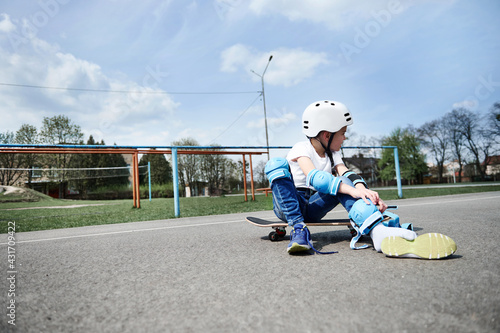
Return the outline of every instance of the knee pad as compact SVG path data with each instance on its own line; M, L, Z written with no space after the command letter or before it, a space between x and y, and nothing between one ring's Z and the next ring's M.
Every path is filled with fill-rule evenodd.
M265 173L271 185L274 180L282 178L287 178L292 179L287 160L284 158L273 158L268 161L265 167Z
M371 204L367 204L363 199L358 199L354 204L349 212L349 218L350 218L352 227L356 230L357 234L351 241L350 245L351 249L360 249L368 247L368 245L365 245L358 247L355 246L356 242L360 239L362 235L368 235L374 227L383 221L384 217L375 205L369 200Z
M354 204L349 212L349 217L359 228L363 228L365 232L362 234L368 234L374 226L383 220L383 216L375 205L368 199L371 204L367 204L363 199L358 199Z

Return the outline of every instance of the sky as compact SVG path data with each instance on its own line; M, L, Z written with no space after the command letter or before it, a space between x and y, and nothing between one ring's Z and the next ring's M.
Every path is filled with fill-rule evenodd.
M267 64L264 81L269 144L273 146L289 146L306 138L301 132L301 114L308 105L321 99L343 102L351 111L355 123L349 128L350 141L357 144L386 136L397 127L420 126L462 106L484 115L500 97L500 1L494 0L357 0L245 0L140 0L29 0L7 1L0 1L0 132L16 131L25 123L41 128L44 117L64 115L80 126L86 140L91 135L107 144L153 146L167 146L180 139L193 138L201 145L244 146L266 146L261 78Z

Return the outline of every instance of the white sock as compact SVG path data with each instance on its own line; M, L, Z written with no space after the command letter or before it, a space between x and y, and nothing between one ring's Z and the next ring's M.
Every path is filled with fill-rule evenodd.
M372 238L373 244L376 251L381 252L381 243L386 237L393 236L401 237L411 241L417 237L417 234L413 231L407 229L392 227L387 227L381 223L372 229L370 233L370 237Z

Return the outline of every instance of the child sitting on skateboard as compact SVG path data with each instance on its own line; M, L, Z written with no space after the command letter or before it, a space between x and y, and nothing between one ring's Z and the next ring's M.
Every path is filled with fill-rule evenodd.
M432 259L444 258L456 252L456 243L447 236L433 233L418 236L414 231L399 227L399 218L393 214L390 222L384 221L384 212L388 207L375 191L370 190L362 177L349 170L343 162L340 151L348 125L354 124L351 114L344 104L333 101L320 101L311 104L305 110L302 117L302 130L308 139L293 145L286 158L273 158L266 164L265 171L270 182L273 195L274 211L278 218L286 222L293 228L287 250L289 254L312 249L311 236L305 222L318 222L330 211L340 203L348 211L352 226L358 232L351 242L351 249L360 249L368 246L355 247L357 240L363 235L369 235L376 250L390 256L402 256ZM333 169L337 176L332 175Z

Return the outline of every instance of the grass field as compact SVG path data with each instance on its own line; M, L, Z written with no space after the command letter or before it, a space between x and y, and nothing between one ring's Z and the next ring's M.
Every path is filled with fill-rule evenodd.
M132 208L132 200L90 201L59 200L46 197L36 202L9 202L5 200L0 200L0 220L2 227L0 233L7 233L7 221L15 221L17 232L31 231L119 223L157 220L174 218L174 199L153 199L151 203L146 199L141 199L141 209ZM182 217L186 217L236 213L268 210L272 209L272 196L257 195L255 201L245 202L243 196L180 198L180 209ZM429 196L436 196L491 191L500 191L500 184L487 186L469 186L463 187L451 186L432 188L403 188L404 198L411 198ZM378 190L381 197L385 200L391 200L398 199L396 189Z

